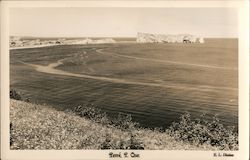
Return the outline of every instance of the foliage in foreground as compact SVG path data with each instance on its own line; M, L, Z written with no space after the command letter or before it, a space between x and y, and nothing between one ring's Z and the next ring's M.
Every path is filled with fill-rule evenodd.
M238 134L235 130L234 132L234 127L224 127L222 123L221 124L217 116L214 116L212 121L209 121L205 119L206 114L202 114L201 117L191 121L191 117L189 113L185 113L180 117L180 121L178 122L174 122L167 131L169 134L177 140L181 140L185 142L188 142L195 145L199 145L208 144L217 147L222 150L238 150Z
M106 134L105 136L105 140L101 145L101 149L144 149L143 142L141 142L138 138L138 134L135 133L138 124L132 121L132 119L131 115L130 115L119 113L118 116L112 119L109 119L106 113L92 105L86 106L81 106L81 105L74 108L74 113L75 113L80 116L83 117L87 118L96 123L99 123L106 126L110 128L114 128L127 132L127 138L125 139L121 139L116 143L112 143L112 139L110 134Z
M20 92L19 94L16 90L12 89L10 91L10 98L13 99L18 100L22 100L22 98L20 94Z
M129 130L122 130L112 125L107 126L93 121L88 118L78 116L74 113L69 111L65 112L56 110L51 107L27 103L22 101L10 100L10 119L11 123L10 136L10 148L13 149L144 149L143 139L147 138L141 130L133 128ZM171 138L167 136L165 139ZM89 115L93 119L90 113ZM89 113L89 110L86 112Z
M187 112L181 116L179 122L173 122L171 126L167 130L166 128L166 133L173 137L178 141L183 141L183 142L198 146L205 145L209 145L213 146L222 150L238 150L238 133L234 129L234 127L225 127L219 120L217 116L214 116L212 121L206 120L206 114L202 114L201 117L191 121L191 115ZM86 117L96 122L104 124L108 124L116 127L119 129L130 131L131 136L130 141L137 143L132 143L133 146L137 146L137 148L141 149L143 145L142 143L138 141L131 131L138 128L139 124L132 121L131 115L128 115L119 113L117 117L109 120L105 112L103 112L99 109L92 106L86 106L88 107L81 106L77 106L74 111L79 115L83 117ZM104 148L110 148L108 144L110 138L107 137L105 143ZM164 132L162 129L156 129L153 131ZM122 146L118 149L124 149Z
M18 92L14 89L10 89L10 99L19 100L24 100L26 102L30 102L30 98L25 98L21 95L22 94Z
M94 122L99 123L106 125L112 126L122 130L128 130L130 131L134 129L134 128L138 128L139 124L135 122L132 121L132 116L128 114L118 113L117 117L113 117L112 119L107 116L107 114L100 109L94 106L95 105L90 105L84 106L80 105L76 107L73 110L74 113L82 117L88 118Z
M105 113L98 109L92 106L79 106L75 108L74 112L70 111L58 111L48 106L37 105L20 101L11 100L10 111L11 128L10 133L11 144L10 149L139 149L174 150L209 150L228 149L233 150L238 147L221 147L218 145L211 145L210 141L196 143L194 133L195 131L194 127L198 125L193 122L185 115L183 115L181 121L179 123L175 123L167 132L158 131L157 129L153 130L138 127L138 124L133 122L131 116L122 114L117 115L114 119L109 119ZM201 136L197 139L201 139L210 134L209 132L203 133L203 130L196 130ZM193 137L190 139L190 135L186 135L187 134L192 133ZM190 129L188 124L192 124ZM239 146L236 142L234 146Z

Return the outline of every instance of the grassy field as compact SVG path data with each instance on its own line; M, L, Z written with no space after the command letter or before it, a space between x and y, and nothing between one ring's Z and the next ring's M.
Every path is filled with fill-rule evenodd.
M158 150L219 150L219 146L213 146L205 143L201 145L177 140L166 132L161 132L158 130L154 130L132 127L134 126L125 129L112 125L105 125L86 118L77 116L75 113L68 111L67 112L54 110L51 106L37 105L21 101L11 100L10 103L10 116L11 128L10 132L11 138L11 149L89 149L135 149Z
M102 109L110 115L115 115L119 112L131 114L134 120L139 123L144 127L167 127L173 122L177 120L180 115L187 111L198 117L203 111L208 113L206 118L211 119L212 115L218 114L224 124L238 126L238 105L237 55L237 39L207 39L205 44L135 44L131 43L80 45L69 45L27 49L10 50L10 87L15 89L31 99L31 102L41 104L45 103L58 110L62 110L69 109L81 104L85 105L92 104ZM98 77L110 78L133 83L114 83L110 81L104 81L92 78L83 78L75 76L58 75L39 72L33 67L26 64L34 64L44 66L60 61L64 62L55 69L79 75L88 75Z

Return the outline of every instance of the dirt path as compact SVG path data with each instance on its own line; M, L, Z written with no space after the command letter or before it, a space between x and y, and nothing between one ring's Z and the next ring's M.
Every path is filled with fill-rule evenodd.
M55 68L58 66L62 64L63 64L61 59L55 63L52 63L46 66L34 64L32 64L21 62L24 64L32 67L35 68L36 71L49 74L60 75L72 77L76 77L83 78L98 80L103 81L114 83L126 84L131 85L138 85L156 87L167 88L171 88L185 90L190 90L209 91L228 90L232 90L237 91L237 88L223 87L208 86L202 85L193 85L173 84L162 84L156 83L142 82L125 79L113 78L106 77L100 76L95 76L83 74L72 73L65 71L57 69Z
M104 49L99 49L97 50L96 51L96 52L102 54L106 54L117 57L121 57L126 58L138 60L146 61L165 63L171 64L184 65L188 66L199 67L215 69L232 70L239 70L236 68L224 67L218 66L206 65L194 64L186 63L175 61L161 60L157 59L153 59L138 57L131 56L118 54L117 53L107 52L102 50Z

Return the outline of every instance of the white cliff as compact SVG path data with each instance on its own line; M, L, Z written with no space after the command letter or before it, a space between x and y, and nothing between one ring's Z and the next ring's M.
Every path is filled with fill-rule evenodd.
M186 34L180 35L172 35L156 34L142 33L138 33L137 36L137 42L140 43L204 43L204 39L202 37L198 37L193 35Z

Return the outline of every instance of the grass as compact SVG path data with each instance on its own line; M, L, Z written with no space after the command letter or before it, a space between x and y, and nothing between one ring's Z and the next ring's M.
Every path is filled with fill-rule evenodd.
M156 129L154 130L137 127L131 118L120 114L112 121L105 116L105 114L90 107L77 107L75 112L69 111L58 111L49 106L38 105L17 100L11 99L10 104L10 117L11 127L10 131L11 138L10 142L11 142L10 148L13 149L61 149L134 149L157 150L218 150L222 148L205 143L202 144L198 143L192 143L178 139L174 136L166 132ZM231 148L223 148L227 150ZM104 119L100 119L101 116Z

